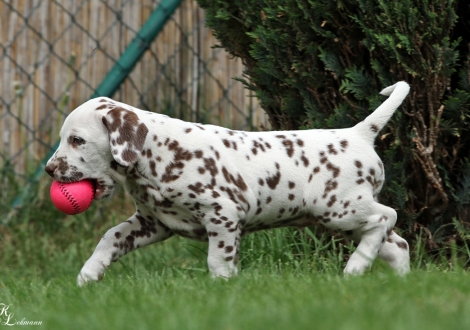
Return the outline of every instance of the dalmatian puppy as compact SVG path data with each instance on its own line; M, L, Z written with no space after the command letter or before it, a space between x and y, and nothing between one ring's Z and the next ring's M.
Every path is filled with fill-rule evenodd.
M73 111L66 119L60 132L61 141L57 150L48 162L45 171L56 180L66 182L90 179L95 183L97 200L111 196L116 184L123 185L135 202L136 210L127 220L106 232L78 275L78 285L100 280L111 263L134 249L164 240L176 234L189 238L208 242L208 266L212 276L228 278L237 274L237 259L241 236L263 229L288 226L308 226L317 222L343 232L359 244L344 268L344 274L364 274L377 256L383 258L399 275L409 273L409 248L407 242L393 231L397 218L395 210L376 201L384 181L384 167L374 148L374 140L409 92L409 85L403 81L384 89L381 94L389 96L371 115L353 127L344 129L255 132L235 131L221 127L186 122L163 115L141 110L105 97L99 97L88 101Z

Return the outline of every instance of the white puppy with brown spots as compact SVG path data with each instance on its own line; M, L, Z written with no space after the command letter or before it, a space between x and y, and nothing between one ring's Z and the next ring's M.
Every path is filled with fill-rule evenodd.
M409 273L409 254L407 242L392 231L397 219L396 211L375 201L384 181L384 168L373 146L377 134L385 125L409 92L408 83L400 82L380 92L390 97L363 121L350 129L253 132L235 131L216 126L190 123L145 111L102 97L93 99L80 106L67 117L60 132L61 142L59 148L47 164L46 170L55 180L68 182L89 178L96 183L96 200L110 196L116 184L122 184L135 201L136 212L126 221L107 231L78 275L78 284L100 280L109 264L134 249L166 239L175 234L194 239L208 241L208 266L213 277L229 277L237 274L236 262L240 239L243 235L262 229L287 226L308 226L318 221L328 227L340 230L354 239L358 245L344 269L345 274L361 274L367 270L378 255L400 274Z

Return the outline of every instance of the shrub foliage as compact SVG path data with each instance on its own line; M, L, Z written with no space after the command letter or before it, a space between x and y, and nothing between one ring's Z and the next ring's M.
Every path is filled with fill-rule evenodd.
M446 241L457 233L456 225L465 229L470 216L470 110L470 55L470 6L466 0L411 0L393 1L371 0L197 0L206 13L206 23L213 31L220 43L230 54L241 59L246 67L242 81L259 99L274 129L336 128L352 126L363 119L384 100L378 93L381 89L403 79L411 84L411 92L390 123L380 134L375 144L386 166L387 181L380 198L382 202L395 208L399 215L399 226L409 235L418 231L425 232L431 243Z

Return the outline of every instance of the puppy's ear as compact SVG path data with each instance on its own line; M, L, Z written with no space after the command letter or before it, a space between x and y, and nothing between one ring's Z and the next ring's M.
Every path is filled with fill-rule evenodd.
M121 107L117 107L109 111L106 115L102 117L102 121L108 132L109 140L112 154L115 160L120 164L124 166L129 166L135 163L141 154L148 132L148 128L139 118L136 113Z

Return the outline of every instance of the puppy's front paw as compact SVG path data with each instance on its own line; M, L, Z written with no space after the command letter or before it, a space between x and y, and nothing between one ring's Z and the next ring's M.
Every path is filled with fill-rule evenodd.
M89 259L84 265L81 270L77 278L77 282L78 286L82 286L86 284L91 281L99 281L103 278L105 271L109 266L104 264L102 261Z
M362 257L359 256L358 253L353 253L346 266L344 270L344 275L347 276L363 275L366 271L370 269L371 263L369 259Z

